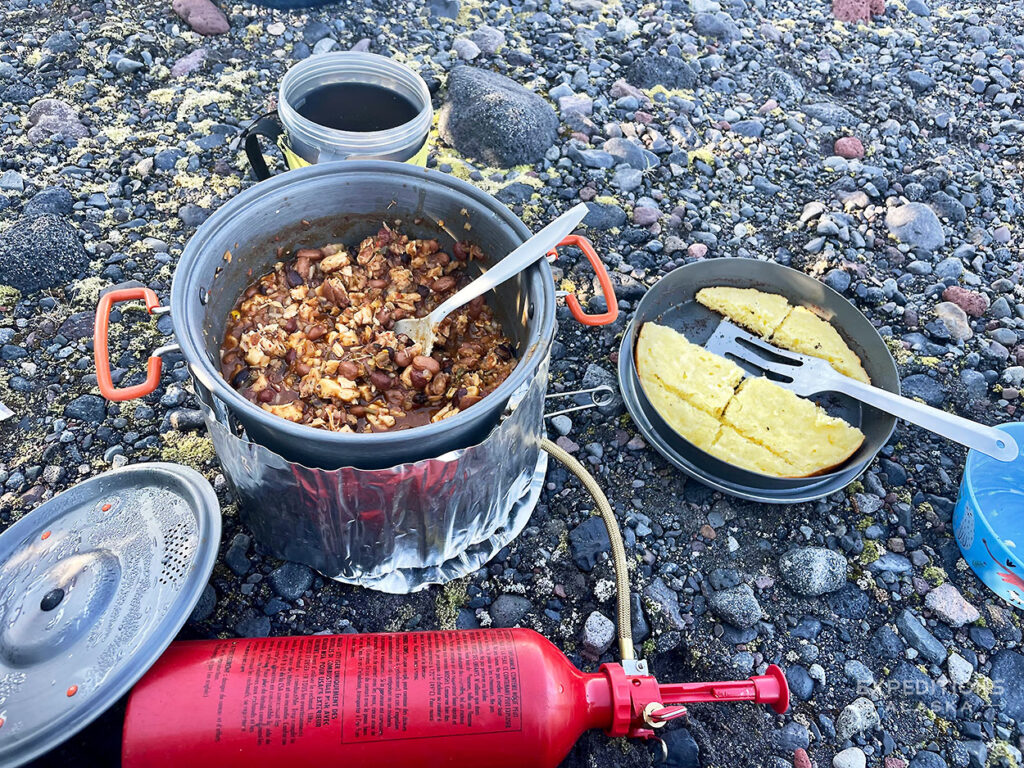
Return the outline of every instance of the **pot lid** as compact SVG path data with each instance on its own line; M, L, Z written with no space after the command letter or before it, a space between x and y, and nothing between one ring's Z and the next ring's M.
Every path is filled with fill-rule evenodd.
M219 503L209 483L197 471L175 464L151 463L129 466L96 476L49 500L0 534L0 765L17 766L49 750L84 727L124 695L160 655L186 621L206 585L217 554L221 525Z

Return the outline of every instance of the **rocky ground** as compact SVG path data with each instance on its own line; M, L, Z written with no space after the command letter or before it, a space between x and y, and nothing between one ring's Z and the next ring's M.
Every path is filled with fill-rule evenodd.
M92 312L102 288L140 280L166 300L180 248L211 211L253 182L229 143L248 119L271 108L279 77L299 58L354 47L397 57L422 72L441 111L429 164L479 183L535 225L583 199L592 205L587 229L615 276L622 318L606 330L580 329L563 311L552 363L553 390L610 379L622 330L645 289L676 266L701 258L771 259L815 275L846 296L875 323L899 363L906 393L991 424L1015 419L1024 378L1024 263L1021 250L1024 12L1018 2L896 1L870 24L839 24L823 0L617 1L555 0L335 3L307 12L175 0L176 15L164 2L6 0L0 57L0 399L14 414L0 424L0 522L7 525L53 495L108 468L160 458L201 468L221 494L225 534L211 583L182 636L192 638L519 624L541 630L587 670L612 657L599 615L615 617L605 539L581 488L554 465L530 528L481 572L453 584L401 598L340 586L303 567L269 559L241 524L198 416L182 359L170 357L161 390L142 401L114 405L99 398L91 353ZM765 506L725 497L680 474L644 443L620 411L579 413L553 422L551 431L591 467L613 502L625 532L632 570L636 640L663 681L747 676L774 662L784 666L795 700L785 717L751 705L694 707L688 720L665 732L673 766L808 766L911 768L1019 766L1024 745L1024 663L1020 614L981 585L961 558L950 527L965 451L902 423L860 482L810 505ZM139 381L147 351L169 340L171 321L115 312L112 334L117 381ZM121 711L117 707L40 764L115 765ZM649 765L648 747L595 735L582 739L566 766ZM594 295L587 263L568 254L559 266L584 299ZM461 64L506 76L540 95L535 97L487 74L454 70ZM479 96L496 93L499 106L489 114Z

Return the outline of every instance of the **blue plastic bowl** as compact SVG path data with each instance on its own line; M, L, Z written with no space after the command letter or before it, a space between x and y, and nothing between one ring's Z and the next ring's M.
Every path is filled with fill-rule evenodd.
M994 592L1015 607L1024 609L1024 451L1012 462L1002 462L971 449L968 454L953 521L955 536L964 558L979 578ZM1024 447L1024 423L999 424L998 429L1008 432L1020 445Z

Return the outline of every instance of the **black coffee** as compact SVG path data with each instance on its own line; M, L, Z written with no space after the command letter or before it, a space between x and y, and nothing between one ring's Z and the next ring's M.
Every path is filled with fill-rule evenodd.
M417 116L420 110L408 98L393 90L378 85L362 83L332 83L320 87L306 94L302 102L295 107L297 112L305 118L320 125L334 129L353 132L368 132L386 130L405 124Z

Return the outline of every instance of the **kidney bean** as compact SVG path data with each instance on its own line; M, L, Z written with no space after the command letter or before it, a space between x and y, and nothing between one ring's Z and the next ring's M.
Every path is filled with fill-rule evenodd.
M394 360L395 364L400 368L404 368L410 365L413 360L413 356L405 349L399 349L395 351Z
M324 336L327 332L327 328L320 325L312 325L306 332L307 340L314 341Z
M433 282L432 287L431 285L432 290L438 293L442 293L454 288L456 282L456 278L450 275L447 275L439 278Z
M367 284L370 288L381 289L385 288L389 285L389 281L384 279L372 279L367 282Z
M391 317L391 314L388 310L382 309L376 313L375 318L379 324L387 329L392 329L394 322Z
M479 396L473 395L466 395L461 397L458 402L459 408L463 410L468 408L483 399Z
M474 320L478 320L482 312L485 305L485 301L483 296L479 296L469 301L467 308L467 315Z
M385 398L389 404L399 406L403 404L406 396L404 391L397 389L392 389L385 392Z
M304 278L294 269L287 269L285 273L286 280L289 286L293 288L299 286L304 282Z
M451 259L449 255L443 251L439 251L434 257L436 262L442 266L446 266L450 263Z
M295 367L296 372L301 376L304 376L309 373L311 369L310 365L304 362L298 362Z
M293 333L297 330L298 324L296 316L292 316L285 321L282 327L285 331L289 333Z
M338 364L338 372L344 377L350 380L356 380L361 375L362 371L361 366L354 362L345 360Z
M432 374L436 374L440 372L440 364L431 357L420 355L418 355L413 358L412 363L415 369L420 370L428 371Z
M348 408L349 413L358 418L364 416L366 412L365 406L357 405L350 405Z
M453 246L452 250L455 257L459 261L466 261L468 252L464 244L460 242L456 242Z
M289 348L285 355L285 361L290 365L294 363L297 356L296 350L293 348Z
M275 392L272 388L268 387L260 391L257 395L258 401L264 403L268 403L274 398Z
M428 372L414 369L411 375L411 381L414 388L421 390L426 387L430 380Z
M373 371L370 375L370 382L375 388L381 391L386 391L392 387L394 383L394 377L380 371Z

